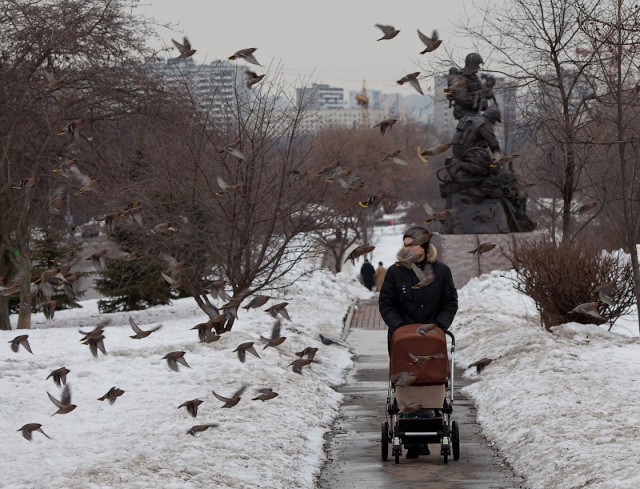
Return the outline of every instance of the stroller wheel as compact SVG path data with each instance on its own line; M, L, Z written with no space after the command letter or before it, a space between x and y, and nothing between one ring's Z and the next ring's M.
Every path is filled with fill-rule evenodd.
M382 423L381 432L381 457L384 462L388 459L388 451L390 439L389 438L389 429L388 422L386 421Z
M457 421L453 421L451 431L451 440L453 456L454 460L458 460L460 456L459 433L459 429Z

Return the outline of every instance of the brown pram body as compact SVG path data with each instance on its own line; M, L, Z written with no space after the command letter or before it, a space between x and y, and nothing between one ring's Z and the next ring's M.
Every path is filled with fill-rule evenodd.
M392 442L392 454L398 464L403 447L433 444L440 444L444 462L448 463L448 458L451 453L456 461L459 457L459 435L457 422L450 420L453 409L453 371L455 347L455 338L452 333L437 328L423 335L416 332L421 324L400 326L393 334L389 372L389 382L386 419L382 426L382 460L388 460L388 444ZM447 347L447 337L450 337L450 348Z

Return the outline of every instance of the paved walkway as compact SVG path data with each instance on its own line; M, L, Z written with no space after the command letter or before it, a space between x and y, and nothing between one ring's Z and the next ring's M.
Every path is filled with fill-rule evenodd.
M355 352L356 365L350 374L345 385L339 389L345 396L340 416L329 437L328 461L318 482L318 488L325 489L364 488L369 489L383 488L478 489L510 489L526 487L521 478L514 476L482 436L475 420L475 410L471 402L460 393L459 388L465 385L461 370L456 372L453 419L458 422L460 429L460 459L455 462L451 456L446 466L436 445L431 446L432 454L415 460L400 459L400 464L395 465L389 446L389 461L381 461L381 424L385 418L386 401L388 385L388 355L386 349L386 328L378 313L376 300L359 302L350 315L344 334Z

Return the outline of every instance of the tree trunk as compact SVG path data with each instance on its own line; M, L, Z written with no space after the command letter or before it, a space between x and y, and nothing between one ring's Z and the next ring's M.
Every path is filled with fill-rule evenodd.
M0 330L10 330L12 329L9 316L9 297L0 296Z

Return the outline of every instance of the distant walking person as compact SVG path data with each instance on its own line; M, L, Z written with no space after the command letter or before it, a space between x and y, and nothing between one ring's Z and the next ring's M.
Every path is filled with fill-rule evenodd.
M365 259L360 271L363 281L364 286L369 290L372 290L374 283L374 277L375 271L373 265L366 259Z
M379 262L374 274L375 284L375 290L376 292L380 292L387 271L382 262Z

